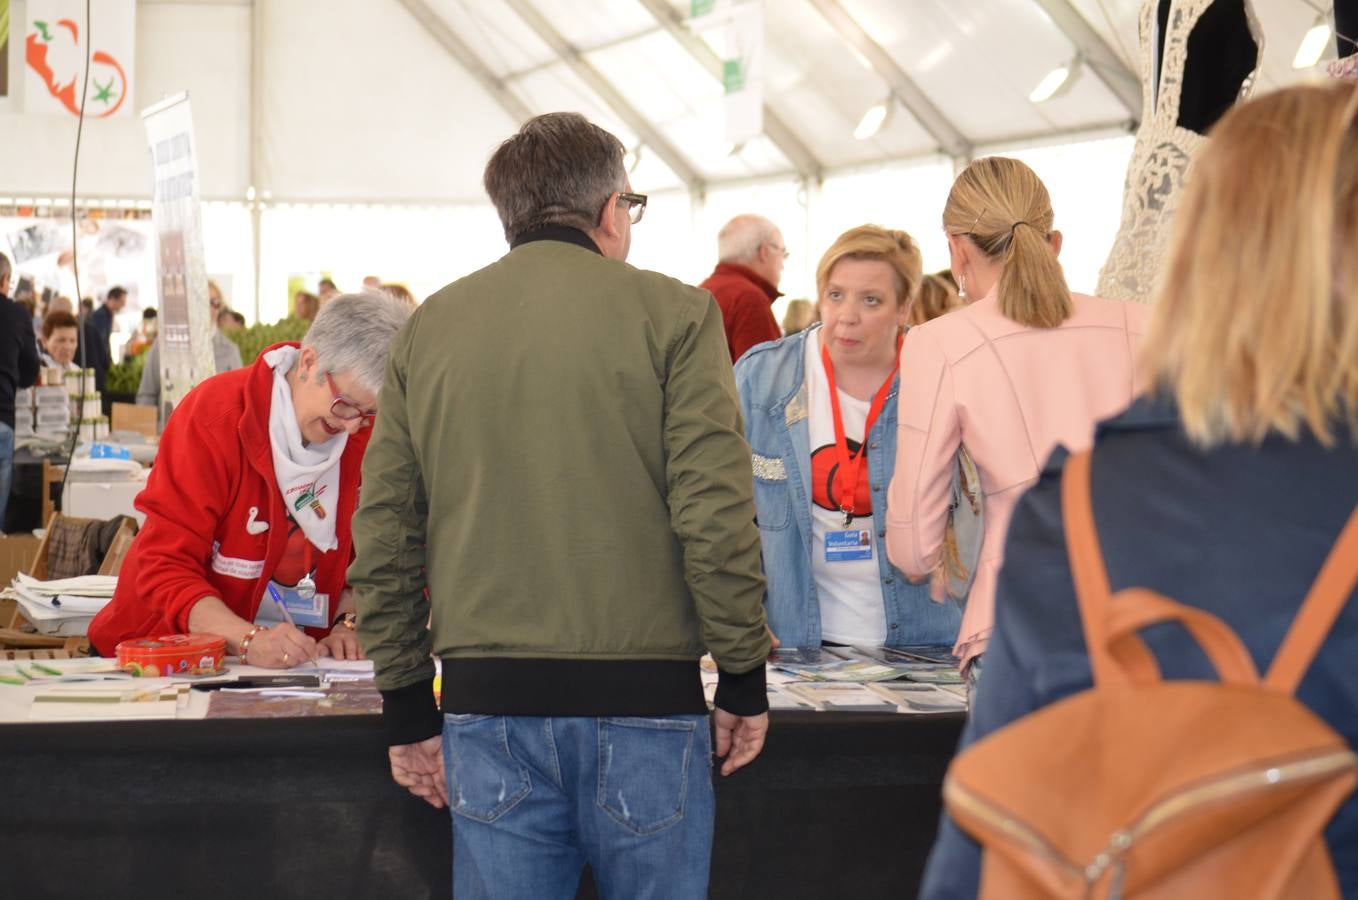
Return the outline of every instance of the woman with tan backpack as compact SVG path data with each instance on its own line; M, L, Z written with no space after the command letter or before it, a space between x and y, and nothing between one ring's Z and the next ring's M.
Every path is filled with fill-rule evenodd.
M1099 429L1092 452L1054 461L1014 510L998 589L986 673L944 791L947 810L920 895L926 898L1330 898L1358 896L1358 761L1351 749L1358 737L1358 611L1351 602L1358 577L1358 188L1358 88L1294 87L1234 108L1219 122L1199 159L1174 226L1171 255L1141 362L1152 392Z

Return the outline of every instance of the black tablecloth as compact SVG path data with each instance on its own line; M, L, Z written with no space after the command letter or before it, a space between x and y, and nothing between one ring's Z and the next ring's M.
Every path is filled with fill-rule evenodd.
M0 896L35 898L184 896L202 898L445 898L451 895L450 819L392 784L378 718L357 716L320 719L0 725L0 842L6 862L0 877ZM717 816L710 896L722 898L913 897L936 826L941 779L961 729L961 715L918 717L873 714L775 713L769 744L757 763L717 784ZM594 896L587 877L580 895Z

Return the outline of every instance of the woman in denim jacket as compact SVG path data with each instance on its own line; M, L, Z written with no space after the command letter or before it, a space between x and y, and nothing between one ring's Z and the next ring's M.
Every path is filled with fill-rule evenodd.
M801 333L753 347L736 363L735 374L753 458L756 506L768 586L765 605L771 630L784 647L818 647L824 642L870 646L941 645L954 641L961 617L956 605L931 602L927 585L912 585L887 559L884 545L886 490L895 460L899 343L919 289L922 265L918 247L906 233L865 224L842 234L822 257L816 274L822 324Z

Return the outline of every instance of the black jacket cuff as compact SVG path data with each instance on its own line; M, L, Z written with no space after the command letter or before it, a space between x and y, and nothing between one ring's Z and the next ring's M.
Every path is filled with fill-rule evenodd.
M433 678L397 689L381 691L383 702L382 714L388 742L392 746L416 743L440 733L442 729L442 716L437 707L433 692Z
M735 674L719 668L719 677L713 705L720 709L738 716L753 716L769 711L766 683L766 667L762 664L745 673Z

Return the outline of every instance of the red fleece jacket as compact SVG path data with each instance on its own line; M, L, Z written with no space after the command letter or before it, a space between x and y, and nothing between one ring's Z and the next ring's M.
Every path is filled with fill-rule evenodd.
M781 295L777 288L746 267L732 263L719 263L714 271L699 287L711 292L722 312L724 328L733 363L753 345L781 338L782 332L771 310L772 302Z
M124 561L113 600L95 617L89 629L90 642L103 656L110 656L119 642L131 638L188 632L188 612L201 599L214 595L245 620L252 621L287 544L287 515L275 477L268 434L268 420L274 373L261 356L251 366L213 376L191 391L169 419L147 485L134 502L147 518ZM324 504L336 515L338 549L313 555L318 593L329 594L331 615L346 584L346 570L353 557L351 523L357 503L361 463L371 430L365 429L351 436L341 457L339 497ZM307 628L312 637L323 637L327 629Z

